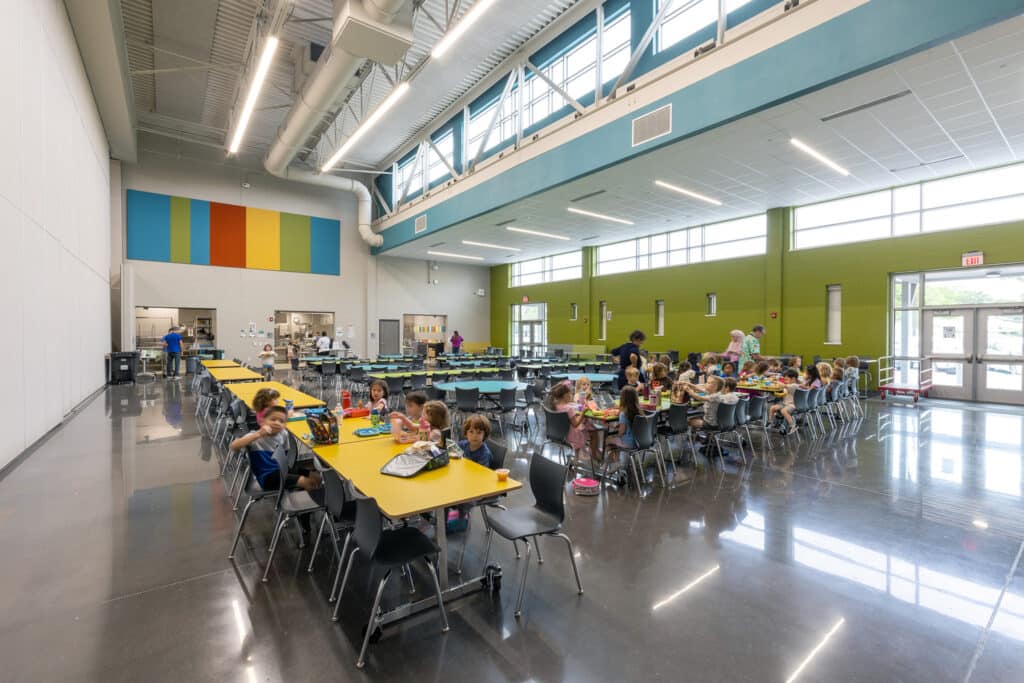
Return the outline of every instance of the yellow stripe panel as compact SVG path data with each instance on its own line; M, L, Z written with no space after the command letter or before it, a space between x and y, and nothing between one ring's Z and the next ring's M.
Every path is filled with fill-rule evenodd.
M280 270L280 212L246 207L246 267L250 268L270 270Z

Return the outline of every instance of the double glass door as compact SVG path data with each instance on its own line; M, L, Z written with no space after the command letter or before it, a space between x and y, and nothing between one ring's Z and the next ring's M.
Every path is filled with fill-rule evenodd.
M546 303L525 303L512 305L511 352L513 356L526 357L543 357L547 352Z
M933 397L1017 404L1024 404L1024 307L978 307L942 310L924 309L922 324L924 354L932 367Z

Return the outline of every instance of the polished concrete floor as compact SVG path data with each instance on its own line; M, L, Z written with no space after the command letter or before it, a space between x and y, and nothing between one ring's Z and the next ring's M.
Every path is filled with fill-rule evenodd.
M434 611L387 629L361 672L353 668L362 626L369 612L369 575L359 574L345 595L341 623L327 620L331 554L323 551L313 574L304 570L309 556L288 538L265 585L260 582L271 519L258 505L234 564L225 558L236 520L218 474L218 456L197 425L187 385L160 380L146 385L108 388L0 482L0 681L634 681L1023 681L1024 672L1024 507L1021 496L1024 411L930 401L920 406L866 402L866 418L842 426L822 439L778 442L772 457L746 468L708 469L638 493L608 489L598 498L569 497L567 531L575 542L586 594L577 596L564 545L543 542L544 565L532 564L522 619L512 617L517 563L508 543L495 544L506 584L499 594L478 593L451 605L451 631L442 636ZM479 565L483 534L478 523L470 535L466 571ZM534 445L516 451L513 476L524 476ZM385 600L396 603L406 590L396 580ZM511 497L513 506L532 502L524 491Z

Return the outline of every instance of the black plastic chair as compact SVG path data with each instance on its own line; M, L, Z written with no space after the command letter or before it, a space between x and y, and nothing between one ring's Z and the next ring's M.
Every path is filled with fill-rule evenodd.
M409 381L411 391L422 390L426 385L426 374L412 374Z
M368 557L374 569L381 568L385 572L379 583L371 610L362 645L356 664L356 668L364 668L365 654L371 637L380 626L379 608L384 589L394 570L422 558L433 582L443 625L442 632L448 632L449 626L437 573L434 564L429 558L439 552L438 545L415 527L405 526L386 530L382 528L382 517L375 499L368 498L358 500L353 535L355 546L347 562L332 619L337 620L341 600L356 554L362 554Z
M572 458L565 455L565 449L573 450L568 441L568 436L571 425L568 413L561 411L555 411L544 406L545 418L545 440L541 446L541 454L547 444L557 445L559 449L559 457L563 459L563 464L568 466Z
M748 418L746 425L744 427L753 449L753 444L750 434L750 426L760 427L763 435L763 441L767 444L769 449L773 449L772 443L767 431L767 397L762 393L758 392L750 396L749 403L747 408Z
M634 439L636 443L636 447L625 451L629 460L630 466L638 492L641 488L641 474L644 470L642 457L648 453L654 453L656 465L663 486L667 486L667 475L665 466L655 434L655 427L658 413L640 413L633 418L631 428Z
M293 466L297 456L297 444L294 436L288 433L288 447L283 449L279 448L273 456L278 468L281 484L278 494L275 509L277 516L275 524L275 528L270 547L270 552L262 579L265 584L269 579L269 574L276 552L282 531L290 520L300 515L321 511L325 508L316 502L306 490L287 490L284 485L289 469ZM304 542L300 534L299 548L304 547Z
M500 370L498 374L498 378L503 381L514 381L515 377L515 374L513 370Z
M750 399L745 395L740 395L740 398L736 405L734 431L737 437L737 442L745 463L746 461L745 455L743 455L743 449L742 436L739 431L742 427L745 431L749 422L749 403ZM752 441L750 444L752 457L755 457Z
M455 388L455 395L456 417L458 417L460 423L466 415L476 413L479 409L480 393L478 388L467 389Z
M445 402L446 398L446 393L445 391L434 386L426 386L423 390L429 401L430 400L435 400Z
M530 557L530 538L536 545L538 536L557 536L566 542L577 585L578 594L583 595L583 590L571 539L560 531L565 518L564 495L564 469L557 463L538 454L531 459L529 475L530 485L536 502L532 507L503 510L485 507L481 508L488 528L510 541L523 541L525 548L525 558L514 615L518 618L521 614ZM483 566L487 566L493 535L488 535ZM538 557L540 563L539 545L537 545Z
M672 458L671 436L684 436L687 440L690 446L691 453L695 452L695 448L689 423L688 406L681 404L671 404L669 408L667 425L661 427L658 431L659 435L664 436L668 447L670 459Z
M345 489L345 483L335 470L322 464L318 457L314 457L314 463L323 480L324 490L325 508L311 554L307 571L312 572L320 541L326 527L330 531L333 550L338 563L338 569L335 575L328 601L333 602L336 597L336 593L341 575L341 568L344 564L355 523L356 502L349 499ZM344 544L339 548L341 533L345 535Z
M515 421L515 416L518 411L523 410L516 397L517 391L514 387L506 389L501 389L499 396L497 411L499 431L504 435L504 429L503 425L505 416L510 415L512 419L510 425L514 429L519 428ZM524 412L524 422L525 420L525 410Z
M813 419L808 416L813 407L811 401L812 391L805 388L797 388L794 394L794 407L792 414L798 427L802 423L810 426L812 431L812 435L816 435L817 431Z
M404 402L404 389L405 377L386 377L385 382L388 390L389 400L389 405L392 410L399 410Z

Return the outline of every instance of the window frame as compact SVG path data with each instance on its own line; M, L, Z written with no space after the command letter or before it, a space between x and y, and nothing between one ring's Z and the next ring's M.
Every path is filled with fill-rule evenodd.
M509 288L564 281L583 279L583 251L580 249L536 258L510 264L509 273ZM567 256L576 256L575 263L567 266L563 265L555 267L555 259ZM524 264L538 264L536 270L523 270ZM536 276L540 278L529 278L530 282L523 282L524 276Z

